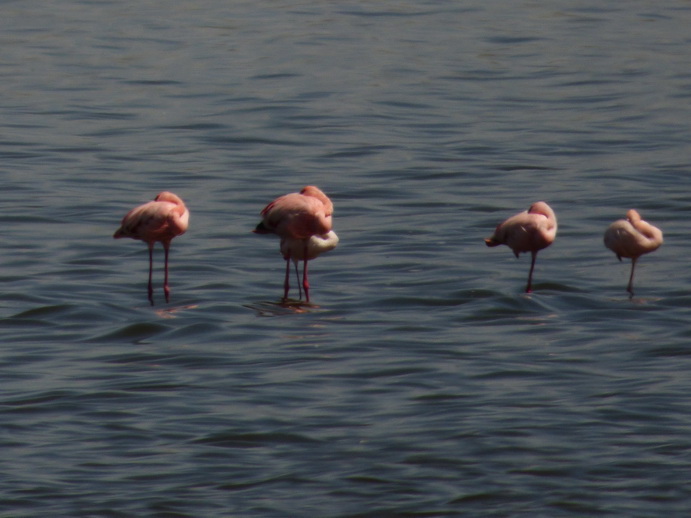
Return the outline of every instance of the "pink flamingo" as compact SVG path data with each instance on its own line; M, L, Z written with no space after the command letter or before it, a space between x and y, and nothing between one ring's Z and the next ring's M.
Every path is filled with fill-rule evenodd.
M486 245L490 247L507 244L513 251L517 259L520 253L531 252L532 257L526 290L529 294L532 290L532 279L536 258L538 251L550 246L554 242L557 231L557 220L554 211L544 202L540 201L532 204L528 210L519 213L509 218L497 226L493 235L485 240Z
M608 227L604 235L604 245L615 253L620 262L623 257L632 259L630 275L627 290L632 298L633 294L633 281L636 262L641 255L652 252L659 248L663 242L663 235L661 230L641 219L639 213L631 208L626 215L626 219L617 220Z
M255 227L254 232L260 234L274 233L281 238L281 251L286 262L286 273L284 283L284 300L288 299L289 285L290 263L291 259L304 261L303 278L303 287L305 291L306 301L309 302L309 285L307 273L307 262L323 252L334 248L338 241L337 236L328 234L332 231L332 223L333 205L331 201L321 190L314 186L306 186L298 193L290 193L275 199L261 211L262 221ZM331 244L325 245L328 250L320 250L323 244L320 240ZM301 252L295 250L301 247Z
M170 192L165 191L158 194L154 200L137 207L126 214L113 237L117 239L127 237L146 242L149 250L149 265L148 296L150 303L154 305L152 280L153 258L153 251L155 242L161 242L165 252L165 269L164 290L166 302L170 302L170 289L168 283L169 270L168 266L170 245L173 238L184 233L188 229L189 212L181 199L176 195Z

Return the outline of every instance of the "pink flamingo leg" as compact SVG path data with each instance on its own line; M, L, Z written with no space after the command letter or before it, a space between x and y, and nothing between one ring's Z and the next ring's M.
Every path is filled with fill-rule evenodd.
M305 293L306 301L306 302L310 303L309 293L309 289L310 285L309 284L307 272L307 265L308 261L306 260L304 261L303 278L303 288Z
M298 288L299 290L299 298L302 299L302 287L300 283L300 279L299 274L297 261L295 264L295 270Z
M526 293L531 293L532 291L532 280L534 268L536 260L537 252L531 252L532 257L527 286L526 289Z
M154 305L153 292L152 278L153 262L153 255L154 241L148 243L149 253L149 266L148 289L148 298L152 306Z
M169 254L170 242L163 242L164 250L165 254L164 275L164 291L167 304L170 302L170 294L169 279Z
M634 295L633 290L633 286L634 272L637 259L638 258L632 258L632 264L630 276L628 284L627 289L630 295L630 299Z
M308 270L307 266L308 262L307 258L308 256L308 240L305 241L304 253L305 261L304 259L303 280L303 286L305 294L306 300L309 304L310 299L309 298L309 289L308 274Z
M289 285L290 263L290 253L286 258L286 271L284 283L284 296L283 300L287 300L289 291Z

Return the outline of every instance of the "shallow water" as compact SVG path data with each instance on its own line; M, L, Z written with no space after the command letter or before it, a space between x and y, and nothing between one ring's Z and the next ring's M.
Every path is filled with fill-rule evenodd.
M2 28L0 173L3 179L0 321L1 423L0 513L4 516L531 516L685 516L689 508L691 401L687 221L691 212L689 2L607 4L585 1L555 6L534 2L425 2L293 3L204 1L180 5L103 1L49 3L38 10L21 1L5 4ZM316 183L333 198L339 247L311 264L312 306L280 305L284 267L275 238L251 234L267 201ZM156 306L146 300L147 251L143 242L111 239L124 213L165 189L180 194L191 210L190 231L173 242L171 258L172 302L163 303L161 249L155 256ZM533 294L523 294L530 259L482 244L497 223L539 199L547 200L560 218L557 241L538 255ZM625 291L630 265L619 262L601 243L605 227L633 207L665 233L664 246L639 261L633 299Z

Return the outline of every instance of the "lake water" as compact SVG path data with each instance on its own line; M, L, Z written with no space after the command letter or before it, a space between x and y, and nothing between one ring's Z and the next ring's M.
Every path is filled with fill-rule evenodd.
M58 2L3 2L0 20L0 173L4 192L0 206L0 447L0 514L4 517L584 517L684 517L691 511L691 276L688 265L691 201L691 2L561 2L425 1L291 2L202 0L196 2L69 0ZM332 197L339 248L311 263L312 306L280 306L284 267L276 237L251 234L266 202L311 183ZM146 301L147 253L144 243L111 238L125 212L166 189L181 195L191 211L190 230L172 243L170 305L163 302L161 247L155 257L156 306ZM483 244L498 222L539 200L548 201L560 221L556 242L538 255L533 294L523 294L530 258ZM631 208L664 231L665 245L639 261L633 299L625 291L631 261L620 262L601 242L605 228Z

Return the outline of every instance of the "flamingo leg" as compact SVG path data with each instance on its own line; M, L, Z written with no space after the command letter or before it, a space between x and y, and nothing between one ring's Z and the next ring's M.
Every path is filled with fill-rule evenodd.
M300 278L298 268L298 264L299 263L295 262L295 270L297 283L299 291L299 298L302 299L302 287L300 283Z
M308 262L307 258L308 256L308 240L305 240L304 254L305 260L304 258L303 281L303 287L305 292L306 302L310 302L309 295L309 291L308 270L307 266Z
M170 302L170 298L169 275L169 253L170 243L163 242L164 250L165 254L164 273L164 291L167 304Z
M152 277L153 263L153 254L154 242L148 242L149 254L149 265L148 288L148 299L151 305L154 306L153 291Z
M532 280L534 268L536 260L537 252L533 251L534 252L531 252L532 257L531 261L531 265L526 289L526 293L531 293L532 291Z
M290 254L288 254L286 258L286 270L284 282L284 300L287 300L289 291L289 285L290 263Z
M627 287L627 293L628 291L630 295L630 299L634 295L633 290L633 286L634 272L637 259L638 258L632 258L632 265L629 280Z

